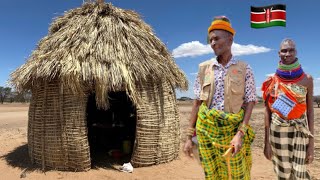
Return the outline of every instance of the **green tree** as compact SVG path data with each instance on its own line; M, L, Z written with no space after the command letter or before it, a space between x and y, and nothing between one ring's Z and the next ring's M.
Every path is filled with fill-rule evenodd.
M11 92L11 88L7 87L4 87L0 86L0 101L2 105L3 103L8 96L10 96Z
M14 101L15 102L20 102L24 103L26 102L30 102L31 98L31 92L29 91L25 91L21 92L16 92L12 93Z

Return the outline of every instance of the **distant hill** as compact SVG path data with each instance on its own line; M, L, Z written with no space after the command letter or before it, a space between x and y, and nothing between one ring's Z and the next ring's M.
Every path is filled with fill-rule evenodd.
M181 97L176 99L179 101L183 101L194 100L192 98L188 97Z

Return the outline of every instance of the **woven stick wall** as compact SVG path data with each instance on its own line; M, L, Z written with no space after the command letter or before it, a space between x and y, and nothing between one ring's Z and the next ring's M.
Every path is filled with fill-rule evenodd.
M140 89L141 95L144 102L137 110L137 118L136 141L135 148L131 162L136 166L148 166L168 162L178 157L180 136L180 122L177 109L175 93L172 86L170 86L167 82L155 84L154 85L151 80L150 83L141 85Z
M71 94L67 88L59 86L59 82L55 81L50 83L40 82L36 84L32 91L32 98L29 110L28 133L28 142L29 154L33 163L41 165L43 169L50 168L61 170L83 171L91 169L90 155L87 135L86 116L86 97L79 95L76 96Z
M32 91L32 98L29 110L28 137L29 154L33 163L41 165L43 169L49 168L61 170L84 171L91 169L91 164L87 133L86 118L86 96L72 95L68 89L63 87L56 81L50 83L40 82L36 85ZM155 84L150 81L150 84L146 84L140 85L140 93L141 97L145 103L137 108L137 123L135 148L131 160L132 164L136 167L148 166L168 162L178 157L179 149L180 131L179 118L176 103L176 99L174 90L172 86L166 82Z

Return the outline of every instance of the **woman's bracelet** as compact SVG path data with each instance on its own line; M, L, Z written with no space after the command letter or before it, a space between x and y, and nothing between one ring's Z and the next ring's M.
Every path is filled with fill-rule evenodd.
M242 130L239 130L237 131L241 133L240 137L243 138L245 134Z
M189 127L186 131L186 136L188 137L192 136L191 137L194 135L195 129L196 128L191 128Z
M249 126L243 123L240 123L239 128L238 126L238 131L242 132L243 136L245 135L249 127Z

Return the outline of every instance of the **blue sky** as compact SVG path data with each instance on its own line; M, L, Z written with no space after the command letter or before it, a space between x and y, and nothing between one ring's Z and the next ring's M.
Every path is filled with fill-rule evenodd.
M199 63L214 57L214 53L206 43L207 29L215 15L225 15L230 18L232 25L236 31L233 48L233 54L250 64L254 71L258 95L260 95L260 86L269 74L274 73L279 59L277 54L280 42L285 38L291 38L296 41L298 56L304 70L314 77L314 95L320 95L320 63L318 59L320 50L319 41L319 23L320 15L318 11L320 1L314 0L297 1L289 0L218 0L178 0L174 1L170 0L153 1L147 0L110 0L112 4L121 8L134 10L142 16L143 20L152 26L156 34L167 46L172 53L178 66L184 71L189 81L189 91L185 92L177 91L178 97L183 96L193 97L192 89ZM46 35L50 24L54 18L73 8L81 6L84 0L28 0L2 1L0 9L0 86L5 86L11 72L25 62L40 39ZM287 4L287 27L273 27L261 29L251 29L250 24L250 6L264 6L278 3Z

